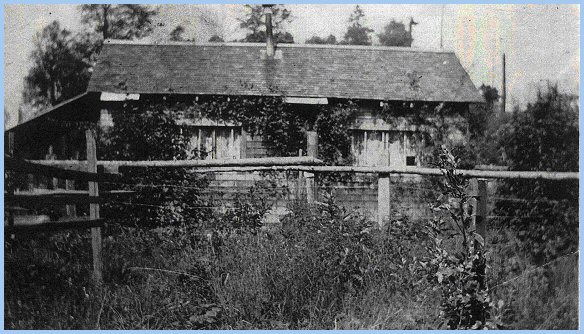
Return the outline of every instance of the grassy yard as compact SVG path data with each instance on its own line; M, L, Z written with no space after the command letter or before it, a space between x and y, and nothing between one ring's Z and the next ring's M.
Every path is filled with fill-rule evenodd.
M444 328L443 301L435 273L425 265L431 243L425 230L425 223L404 220L392 221L382 229L358 214L346 212L332 204L325 207L298 202L281 224L257 227L256 222L239 223L238 228L226 228L233 216L227 215L212 222L216 226L224 226L214 230L191 227L187 224L149 229L139 229L113 224L104 229L105 284L99 290L91 286L91 254L89 231L75 231L17 237L13 244L5 243L5 328L10 329L429 329ZM500 328L529 329L577 329L578 299L577 253L542 266L530 265L519 252L504 260L488 255L487 275L492 282L490 316ZM505 248L519 241L508 238Z

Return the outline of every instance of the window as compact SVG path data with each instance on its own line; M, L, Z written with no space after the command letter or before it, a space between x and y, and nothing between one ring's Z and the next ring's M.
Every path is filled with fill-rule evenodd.
M352 152L355 159L355 164L359 166L390 166L394 167L415 166L417 165L415 141L412 131L388 131L384 130L380 131L370 130L354 130L352 138Z
M239 159L240 157L241 127L223 127L201 126L199 127L191 127L192 135L189 147L191 154L190 158L198 158L206 160L219 159Z
M416 166L416 157L414 156L407 156L406 159L406 166Z

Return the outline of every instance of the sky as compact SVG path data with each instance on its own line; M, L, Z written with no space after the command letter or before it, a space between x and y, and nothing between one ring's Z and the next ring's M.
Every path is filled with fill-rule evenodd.
M579 93L580 34L579 5L470 5L366 4L361 6L365 13L365 24L375 30L374 39L392 19L408 24L411 16L418 24L413 27L413 47L423 49L439 49L442 34L443 49L455 52L475 85L487 84L501 89L502 53L506 54L507 88L507 111L516 105L524 105L535 98L536 90L549 82L558 84L563 91L574 94ZM58 20L64 28L81 32L84 28L80 22L79 5L45 5L5 5L5 105L10 116L4 126L13 127L22 98L23 81L32 64L30 58L35 34L54 20ZM196 43L206 42L213 34L223 35L226 41L244 37L245 33L238 27L237 18L244 14L243 5L159 5L159 15L155 18L156 31L147 39L153 42L166 40L174 27L181 25L186 28L185 37L194 39ZM349 17L355 5L304 5L285 5L292 13L293 21L284 26L294 37L296 43L302 43L313 35L324 37L332 34L341 40L347 28Z

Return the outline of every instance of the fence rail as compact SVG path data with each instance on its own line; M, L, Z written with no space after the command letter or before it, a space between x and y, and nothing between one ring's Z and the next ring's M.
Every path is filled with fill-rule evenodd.
M154 167L177 168L201 168L192 170L198 173L236 172L272 171L332 172L384 174L441 176L443 172L437 168L405 167L406 168L383 167L351 166L322 166L322 160L309 157L280 157L276 158L259 158L224 160L185 160L163 161L97 161L97 166L103 166L106 171L116 171L120 167ZM500 179L532 179L555 180L579 180L579 172L531 171L469 170L459 169L456 173L469 178ZM26 162L36 164L80 171L86 170L87 161L65 160L31 160ZM100 174L100 181L106 181L104 177L117 178L117 174Z
M102 248L101 235L101 228L106 221L100 218L99 211L99 204L103 199L99 197L98 182L111 181L111 182L128 183L127 179L115 174L97 173L97 156L95 140L95 133L91 130L86 130L87 152L86 170L70 169L36 163L16 158L11 155L5 155L5 169L12 178L15 173L37 175L54 178L84 182L88 182L88 190L81 193L74 190L42 191L23 193L16 192L14 184L9 184L5 193L5 207L23 205L29 208L35 208L41 206L67 204L89 204L89 217L78 217L74 214L58 220L51 221L45 216L19 216L18 225L14 215L22 208L8 209L8 224L5 228L5 234L10 236L11 241L15 241L15 233L51 232L66 229L91 228L94 282L98 287L103 283L102 272L103 265L101 253ZM13 147L8 150L13 154Z

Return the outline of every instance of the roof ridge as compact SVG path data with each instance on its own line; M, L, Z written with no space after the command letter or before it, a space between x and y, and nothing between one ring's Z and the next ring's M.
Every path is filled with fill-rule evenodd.
M345 45L313 44L276 43L276 48L302 48L325 49L338 49L361 50L384 51L414 52L421 53L454 53L454 50L448 50L426 49L407 47L383 46ZM139 40L127 40L109 39L104 42L105 44L126 45L162 46L187 46L210 47L265 47L265 43L230 42L211 42L199 43L184 41L162 41L158 42Z

